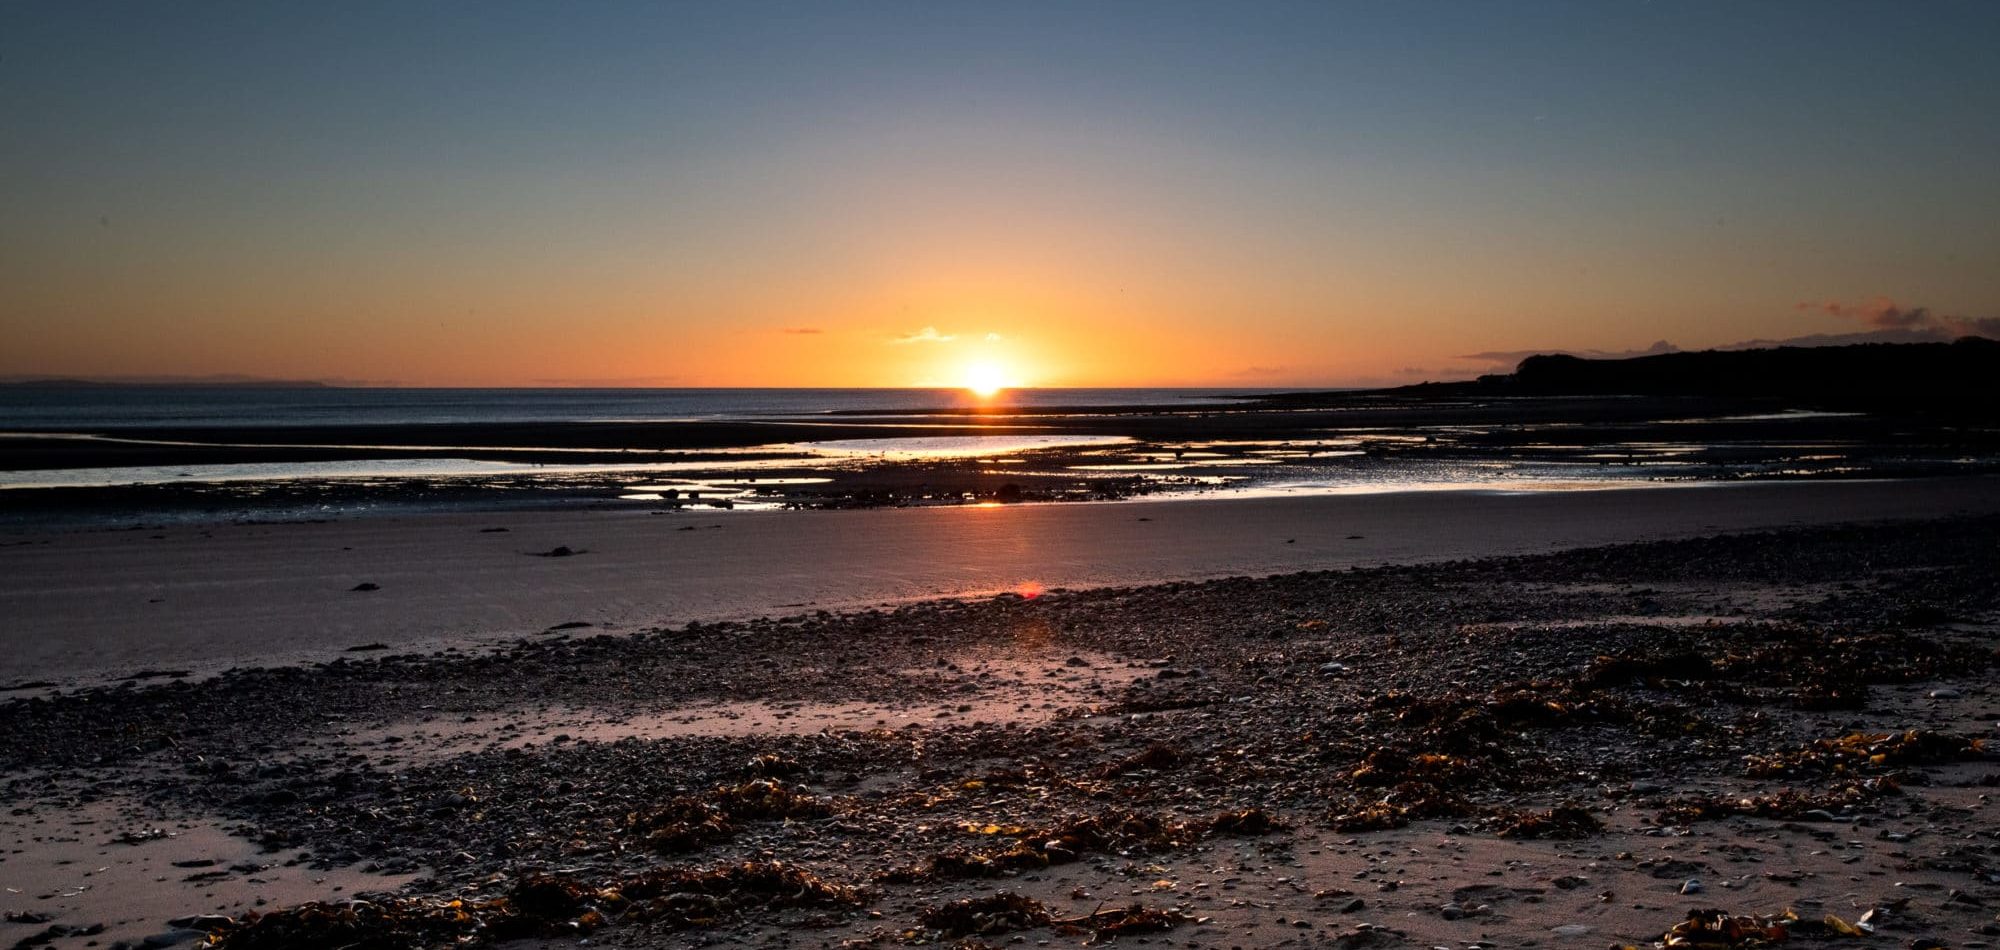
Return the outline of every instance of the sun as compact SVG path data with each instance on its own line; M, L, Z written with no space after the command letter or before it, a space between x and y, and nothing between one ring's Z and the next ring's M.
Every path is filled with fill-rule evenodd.
M1007 387L1006 373L1000 365L989 361L983 361L968 365L964 372L963 387L977 397L983 399L991 398Z

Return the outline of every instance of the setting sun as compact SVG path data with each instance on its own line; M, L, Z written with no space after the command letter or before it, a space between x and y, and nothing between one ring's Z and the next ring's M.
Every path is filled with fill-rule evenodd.
M965 369L963 387L976 396L982 398L990 398L1008 386L1004 369L997 364L990 362L978 362L970 365Z

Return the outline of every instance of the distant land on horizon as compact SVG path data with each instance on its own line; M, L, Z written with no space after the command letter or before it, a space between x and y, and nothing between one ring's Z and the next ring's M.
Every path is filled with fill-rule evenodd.
M1459 396L1643 396L1800 399L1825 408L1922 410L1958 413L2000 410L2000 341L1967 335L1952 342L1872 343L1817 347L1785 347L1674 352L1614 359L1593 359L1564 354L1538 354L1523 359L1512 374L1490 374L1468 382L1426 383L1377 391L1433 398Z
M117 377L97 378L75 377L20 377L0 378L0 386L23 388L137 388L141 387L314 389L319 388L340 388L354 384L316 380L295 380L269 379L245 376L222 375L201 377Z
M1789 396L1900 405L1923 394L1992 402L2000 396L1985 392L1985 383L2000 375L2000 342L1976 334L1945 341L1891 332L1755 341L1702 350L1682 350L1663 340L1644 350L1621 353L1551 349L1519 352L1514 372L1395 386L1308 386L1277 390L1241 387L1247 394L1263 393L1280 400L1336 394L1379 393L1432 396L1471 395L1690 395L1730 397ZM795 387L430 387L375 381L262 378L240 374L132 377L0 376L0 388L33 389L184 388L251 389L562 389L566 388L659 389L789 389ZM1029 387L1020 389L1215 389L1232 387ZM947 386L879 388L952 389Z

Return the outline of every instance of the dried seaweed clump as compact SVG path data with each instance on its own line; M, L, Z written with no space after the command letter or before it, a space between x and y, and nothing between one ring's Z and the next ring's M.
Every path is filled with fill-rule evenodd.
M1802 919L1792 909L1777 917L1736 914L1717 909L1690 910L1687 918L1669 929L1654 946L1696 950L1760 950L1787 943L1793 936L1835 937L1865 937L1874 931L1869 920L1881 911L1872 911L1857 922L1851 923L1835 915L1828 915L1820 920ZM1637 950L1628 946L1612 950Z
M1673 650L1654 653L1615 656L1605 655L1597 656L1581 680L1584 685L1595 687L1624 685L1635 681L1656 687L1668 682L1709 680L1719 675L1716 664L1707 658L1688 650Z
M746 862L713 869L657 869L626 879L598 894L622 909L624 919L661 922L677 927L704 927L746 910L800 907L858 906L872 896L865 889L830 881L802 869L777 862Z
M1520 811L1503 814L1499 819L1498 836L1505 838L1528 839L1579 839L1595 836L1603 831L1604 823L1584 808L1573 806L1560 806L1545 812Z
M1861 709L1868 705L1870 684L1912 682L1984 669L1992 663L1993 655L1971 647L1903 633L1837 634L1819 630L1763 627L1723 628L1706 638L1712 657L1683 648L1598 657L1582 678L1582 684L1597 688L1640 682L1652 688L1720 695L1734 701L1758 701L1781 697L1806 710ZM1740 638L1746 633L1759 638L1753 643L1729 642L1723 638Z
M1690 911L1687 918L1667 931L1661 939L1665 947L1718 947L1751 949L1773 946L1786 942L1791 934L1784 919L1746 915L1733 915L1721 910L1706 909Z
M1354 785L1365 787L1386 787L1412 782L1423 782L1447 786L1460 784L1472 779L1482 770L1481 766L1461 756L1438 753L1413 753L1392 745L1374 749L1348 777Z
M1216 829L1218 820L1228 824L1238 834L1258 834L1251 827L1276 828L1277 823L1259 810L1253 809L1212 819L1176 822L1131 810L1070 819L1048 829L1033 829L992 825L966 827L974 833L1013 839L1009 847L981 850L955 849L938 854L919 867L888 872L881 877L885 882L905 883L932 877L963 878L989 877L1074 861L1083 854L1094 852L1147 852L1175 850L1193 844Z
M1477 780L1483 785L1535 785L1534 769L1521 759L1519 733L1531 729L1553 729L1605 724L1638 726L1676 734L1690 730L1690 717L1683 708L1657 703L1637 704L1581 686L1562 682L1526 682L1507 685L1485 694L1461 694L1423 698L1392 692L1381 695L1371 705L1375 711L1393 713L1394 727L1407 733L1404 749L1373 752L1356 780L1381 786L1405 780ZM1441 772L1446 774L1411 774L1411 770ZM1384 773L1369 779L1368 771Z
M663 853L685 853L733 838L741 822L763 820L789 820L823 818L836 812L836 802L766 779L754 779L736 786L721 786L702 796L682 796L655 807L626 816L626 831L642 838L650 849Z
M1795 751L1747 758L1747 772L1754 777L1784 777L1885 769L1908 766L1984 759L1989 755L1984 740L1925 730L1910 730L1902 733L1853 733L1834 739L1821 739Z
M1478 808L1456 793L1425 782L1403 782L1375 799L1357 797L1335 807L1329 817L1330 826L1337 830L1351 832L1386 830L1403 827L1416 820L1470 817L1478 813Z
M1241 836L1259 836L1283 830L1286 826L1283 821L1260 808L1253 807L1245 809L1221 813L1207 820L1208 829L1211 834L1223 834Z
M801 869L775 863L748 862L714 869L659 868L592 886L566 876L538 875L521 880L503 896L482 899L392 898L327 903L315 902L268 914L250 914L225 924L210 935L210 945L225 950L399 950L431 944L475 946L528 937L564 937L590 933L611 919L649 922L673 928L706 927L746 910L810 906L854 906L869 896L861 889L827 881Z
M1883 797L1900 794L1900 787L1892 777L1883 776L1857 781L1848 781L1832 785L1824 793L1810 794L1788 789L1769 795L1738 797L1706 796L1670 802L1659 815L1660 824L1683 825L1738 816L1788 820L1801 819L1831 820L1842 810L1864 807Z
M1064 933L1089 932L1097 942L1129 935L1164 932L1186 923L1199 921L1177 908L1152 908L1136 903L1122 909L1098 912L1081 917L1055 921L1056 926Z
M1021 895L1004 892L986 897L960 900L926 909L919 915L919 922L924 929L946 938L993 935L1048 926L1055 918L1040 901Z
M1094 776L1100 778L1112 778L1136 771L1162 771L1178 765L1184 758L1182 751L1175 745L1164 743L1155 743L1140 752L1120 761L1102 766L1094 771Z

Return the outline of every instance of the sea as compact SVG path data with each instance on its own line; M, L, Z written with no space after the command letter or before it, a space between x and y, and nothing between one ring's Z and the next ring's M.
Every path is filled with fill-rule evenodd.
M198 517L314 517L421 504L459 505L474 487L482 504L498 498L538 504L552 493L595 502L651 505L694 497L742 511L816 503L805 485L827 482L831 473L899 463L974 458L1073 481L1086 499L1103 495L1095 486L1142 482L1144 490L1113 488L1117 497L1173 498L1441 490L1555 491L1727 484L1747 479L1891 477L2000 471L2000 457L1927 438L1877 443L1864 422L1843 430L1847 414L1794 410L1706 419L1663 419L1649 427L1616 426L1599 435L1589 422L1507 427L1494 442L1488 427L1415 423L1403 430L1331 427L1273 442L1255 434L1155 445L1093 425L1071 433L993 424L991 432L965 433L957 410L1003 404L1053 416L1100 407L1232 406L1275 389L1217 388L1020 389L981 399L962 389L397 389L356 387L0 385L0 449L71 439L130 444L133 463L63 469L32 461L38 448L22 448L18 466L0 454L0 524L159 520L162 505ZM907 430L893 437L798 439L799 425L773 430L772 443L680 453L601 448L353 445L353 427L665 422L809 422L817 419ZM262 445L261 428L290 430L277 443L326 452L327 458L259 461L146 457L142 446Z
M562 388L476 389L228 386L15 386L0 386L0 431L73 431L151 427L262 427L476 423L655 422L812 417L857 412L908 412L994 404L1061 410L1093 406L1225 404L1244 396L1283 391L1267 389L1106 388L1016 389L982 401L963 389L882 388L878 389L826 388L598 389Z

